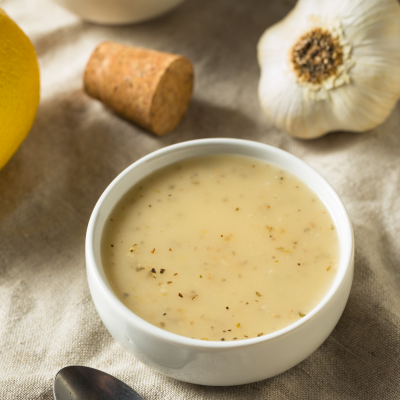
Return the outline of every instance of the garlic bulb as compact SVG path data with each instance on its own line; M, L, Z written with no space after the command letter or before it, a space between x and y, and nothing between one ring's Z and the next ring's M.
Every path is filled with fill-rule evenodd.
M398 0L299 0L294 9L281 21L267 30L258 42L258 58L261 69L261 77L259 85L259 96L262 107L269 119L281 129L296 137L305 138L314 138L335 130L362 131L371 129L384 121L391 112L400 96L400 8Z

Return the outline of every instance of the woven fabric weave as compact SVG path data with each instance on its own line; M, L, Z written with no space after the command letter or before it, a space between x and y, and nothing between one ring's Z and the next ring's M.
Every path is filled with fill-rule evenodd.
M254 0L246 1L212 0L188 0L171 13L152 21L130 26L111 27L86 23L47 0L3 0L0 5L18 23L31 39L37 51L41 68L42 94L36 121L27 139L0 174L0 399L52 399L52 383L55 372L67 365L86 365L111 373L133 387L146 399L297 399L400 399L400 187L400 103L384 124L367 133L337 132L311 142L294 139L270 125L262 113L257 96L259 69L256 56L256 43L265 29L285 16L294 5L294 0ZM354 226L356 248L355 277L348 304L335 330L317 351L299 365L276 377L253 384L231 387L206 387L180 382L154 372L125 351L110 336L95 311L87 285L84 256L85 231L92 210L101 193L116 175L133 162L152 151L181 141L208 137L228 137L249 139L279 147L303 159L328 179L345 203ZM103 39L185 55L192 60L195 70L195 89L189 110L176 131L164 137L155 137L116 115L85 94L82 89L83 70L92 51Z

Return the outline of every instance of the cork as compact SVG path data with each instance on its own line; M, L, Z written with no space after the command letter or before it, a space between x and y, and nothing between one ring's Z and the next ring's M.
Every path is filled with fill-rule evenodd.
M100 44L93 52L89 60L84 73L84 89L88 95L99 100L119 114L146 129L158 135L163 135L174 130L183 117L189 105L193 86L193 68L191 62L183 56L141 48L123 45L108 41Z

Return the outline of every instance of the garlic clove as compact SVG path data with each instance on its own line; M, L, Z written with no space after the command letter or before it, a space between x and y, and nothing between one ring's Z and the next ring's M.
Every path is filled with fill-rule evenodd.
M258 44L258 59L261 69L259 88L259 97L261 105L267 117L281 129L296 137L305 138L314 138L335 130L363 131L371 129L384 121L391 112L400 96L400 7L396 0L338 0L334 2L323 0L299 0L295 7L287 17L267 30L262 36Z

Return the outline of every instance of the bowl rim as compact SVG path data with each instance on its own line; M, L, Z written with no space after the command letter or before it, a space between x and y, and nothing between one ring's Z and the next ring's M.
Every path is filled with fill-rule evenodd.
M352 225L343 202L328 181L318 172L304 161L297 157L279 148L259 142L242 139L220 138L208 138L191 140L167 146L150 153L133 163L122 171L108 186L97 201L90 218L86 234L85 249L87 274L91 273L103 295L122 316L134 326L143 331L148 335L159 338L160 340L188 348L201 349L215 349L224 350L255 345L264 342L269 342L287 335L298 329L312 319L316 317L331 300L341 286L352 269L354 258L354 235ZM140 165L146 163L167 153L199 145L210 145L210 144L246 146L252 148L262 148L279 156L298 163L304 170L314 175L328 189L329 195L323 198L331 196L339 207L341 213L344 217L344 223L350 243L346 243L338 234L340 253L337 274L330 289L316 307L309 312L306 316L284 328L262 336L235 341L209 341L198 339L194 339L166 331L146 321L135 314L123 304L112 290L108 282L102 276L100 272L101 266L97 265L94 253L94 233L101 206L112 192L119 181ZM114 204L114 207L126 192L126 190ZM318 196L323 201L319 193L313 190ZM284 165L274 164L284 169ZM225 154L241 154L231 152ZM175 162L186 158L182 157ZM263 160L272 164L275 163Z

